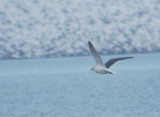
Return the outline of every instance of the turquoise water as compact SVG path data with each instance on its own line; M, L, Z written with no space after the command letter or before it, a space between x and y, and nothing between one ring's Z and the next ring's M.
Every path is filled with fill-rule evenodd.
M160 115L160 54L136 54L123 56L134 56L136 58L120 62L111 67L112 72L113 71L117 73L113 75L105 74L98 74L88 70L95 64L94 60L91 56L85 57L62 58L44 59L20 60L16 60L0 61L0 115L3 117L62 117L133 117L152 117L150 116L159 117ZM119 57L124 55L111 55L109 56L102 56L104 62L111 58L115 57Z

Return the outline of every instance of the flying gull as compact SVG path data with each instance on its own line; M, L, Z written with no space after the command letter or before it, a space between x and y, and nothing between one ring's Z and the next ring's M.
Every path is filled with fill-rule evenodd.
M108 69L115 63L121 60L130 59L135 57L127 57L115 58L111 59L107 62L104 64L103 63L100 57L96 51L94 47L90 41L88 42L89 48L96 62L96 66L91 68L90 72L91 71L94 71L101 74L105 74L109 73L110 74L115 74L113 72Z

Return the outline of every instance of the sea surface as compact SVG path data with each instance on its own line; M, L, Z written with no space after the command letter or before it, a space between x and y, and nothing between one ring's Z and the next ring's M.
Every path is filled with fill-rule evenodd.
M96 64L92 56L80 57L39 59L17 60L4 60L0 61L0 117L152 117L160 117L160 54L156 53L152 54L143 54L121 55L110 55L102 56L103 61L105 62L111 58L117 57L128 56L134 56L135 58L119 62L114 65L110 69L116 73L112 75L108 74L98 74L94 72L88 70Z

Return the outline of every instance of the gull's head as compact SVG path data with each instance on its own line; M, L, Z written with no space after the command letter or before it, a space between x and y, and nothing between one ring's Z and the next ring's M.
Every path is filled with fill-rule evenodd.
M90 70L90 71L94 71L94 67L93 66Z
M91 68L90 71L93 71L93 68Z

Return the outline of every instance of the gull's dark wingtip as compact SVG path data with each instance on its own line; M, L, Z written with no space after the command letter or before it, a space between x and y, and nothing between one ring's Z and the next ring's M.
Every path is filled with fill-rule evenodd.
M91 42L89 40L88 43L89 47L93 47Z
M122 60L124 58L124 60L127 59L133 59L135 57L126 57L122 57Z
M134 57L128 57L131 58L136 58Z

